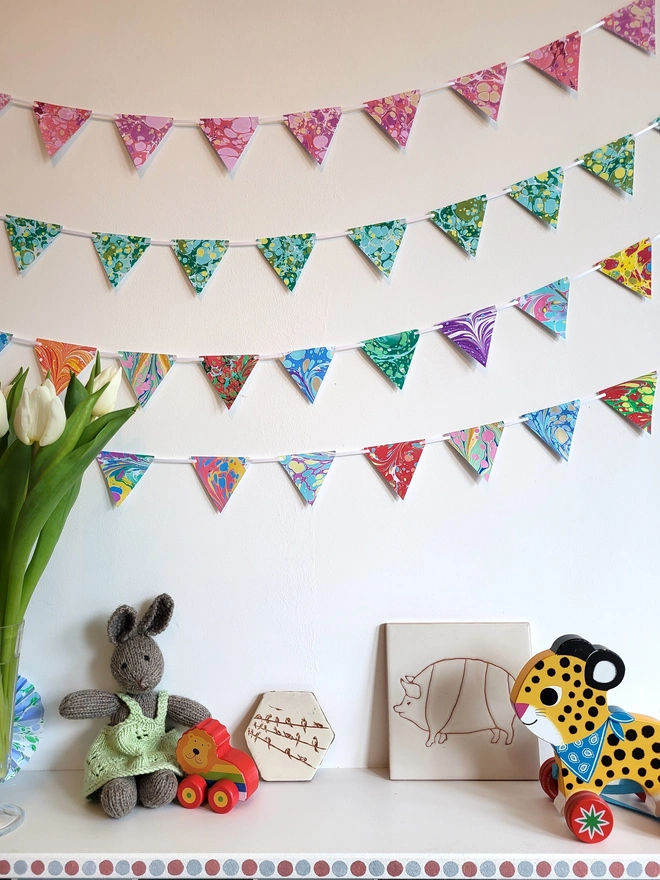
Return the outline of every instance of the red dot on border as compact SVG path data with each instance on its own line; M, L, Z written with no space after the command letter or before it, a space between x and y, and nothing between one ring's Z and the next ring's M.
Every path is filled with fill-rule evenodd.
M171 875L177 876L183 873L184 869L183 862L179 860L173 860L168 863L168 873Z
M387 866L387 872L389 876L394 877L399 877L403 872L403 866L401 862L397 861L390 861Z
M612 862L610 865L609 870L612 877L617 878L622 878L624 871L624 865L620 862Z
M136 861L132 866L132 870L134 874L138 877L143 876L146 872L146 864L142 861Z
M352 876L362 877L366 872L366 866L364 862L360 861L356 861L351 864L350 869Z
M552 867L549 862L545 861L540 861L537 865L536 869L538 876L543 878L548 877L552 870Z
M514 876L515 872L515 868L512 862L506 861L501 863L500 868L500 872L504 878L510 878Z
M213 859L207 861L205 865L205 869L207 874L213 876L217 875L220 871L220 864L217 860Z
M71 860L66 862L64 870L67 875L72 876L79 872L79 867L78 862L74 860Z
M113 873L114 869L113 863L108 860L102 860L99 866L99 871L102 875L107 876Z
M242 864L242 872L247 876L253 876L257 873L258 867L257 862L251 859L246 859Z
M329 874L330 870L329 866L327 862L323 860L317 861L314 865L314 871L316 876L323 877L327 876Z
M660 864L654 861L651 861L646 864L645 869L646 875L653 878L657 878L660 874Z
M41 860L37 860L32 863L31 868L32 873L38 876L44 872L45 868L44 864Z
M437 861L428 861L425 865L425 871L428 876L433 877L437 877L440 871L440 867Z
M0 875L8 875L11 869L10 863L6 860L0 860Z
M578 878L583 878L587 876L589 869L585 862L581 861L577 861L573 866L573 871Z
M473 862L469 861L462 864L462 872L465 877L471 878L476 876L477 872L477 865Z
M284 860L278 863L277 870L278 874L283 877L289 877L293 872L293 865L289 860Z

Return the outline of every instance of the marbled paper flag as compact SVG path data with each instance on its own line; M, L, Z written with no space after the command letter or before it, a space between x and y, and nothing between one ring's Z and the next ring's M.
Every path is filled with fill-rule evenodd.
M25 272L49 246L56 237L61 233L62 225L9 215L6 215L5 226L19 272Z
M257 246L264 257L290 292L294 290L303 269L311 253L316 242L315 233L303 233L295 235L257 239Z
M594 175L631 195L633 191L635 154L635 139L630 135L626 135L580 157L583 167Z
M58 151L84 124L90 118L92 111L83 109L62 106L39 101L35 101L33 107L40 132L49 156L55 155Z
M310 403L314 402L329 367L334 351L326 347L319 347L288 352L281 359L282 364L300 390Z
M441 323L436 327L440 332L466 353L483 366L487 365L488 357L497 314L496 306L491 306L474 312L463 315Z
M496 422L448 433L448 442L468 463L475 471L487 481L489 480L504 428L504 422Z
M258 361L258 355L207 355L202 357L201 364L211 383L229 410L237 398L255 366Z
M361 343L362 350L394 385L399 389L403 388L412 360L419 337L419 330L411 330L396 334L369 339Z
M342 115L341 107L331 107L284 115L284 123L308 153L320 166L323 162Z
M480 236L482 231L487 202L487 198L485 194L456 203L431 212L431 220L457 244L472 257L476 256Z
M522 295L518 298L517 307L522 311L529 315L549 330L564 338L566 337L566 328L570 282L569 277L564 277L532 292Z
M218 266L227 250L228 242L224 240L172 240L172 247L176 257L197 294L201 294Z
M604 17L603 28L651 54L655 54L655 0L633 0L635 1Z
M105 272L112 287L116 288L145 252L150 244L150 238L138 236L126 236L109 233L92 232L92 241Z
M229 172L232 172L257 128L259 121L258 117L235 117L231 118L206 118L200 119L200 127L214 150Z
M629 289L640 295L650 299L652 295L652 244L650 239L646 238L611 256L600 262L599 267L600 271Z
M358 227L348 230L349 237L369 259L385 276L389 276L391 272L406 229L406 219L394 220Z
M71 372L77 375L92 362L96 354L96 348L71 344L40 338L36 338L35 355L40 366L44 380L50 372L50 379L54 386L57 394L65 390L70 380Z
M334 453L303 453L299 454L282 456L280 460L283 467L306 502L311 505L315 502L317 495L326 477L334 458Z
M385 481L389 484L398 496L404 500L425 446L425 439L410 441L371 447L366 450L365 454Z
M651 433L652 412L657 380L657 371L642 376L610 387L597 392L605 395L602 399L618 413L638 427Z
M127 151L136 169L143 169L149 158L153 155L172 126L173 118L154 116L128 115L123 114L116 117L115 123Z
M11 95L4 93L0 93L0 112L10 103L11 99Z
M101 472L106 482L112 503L116 507L121 505L142 478L154 460L154 456L148 455L106 451L102 451L97 457Z
M564 176L562 167L558 167L510 185L509 196L523 206L535 216L553 227L557 227Z
M0 331L0 352L2 352L9 344L13 338L13 334L5 332Z
M564 459L568 461L574 432L580 407L580 399L572 401L525 414L520 417L526 419L525 424L552 449Z
M123 351L119 353L121 365L141 407L144 407L166 376L175 361L175 356L164 354Z
M573 32L565 37L554 41L529 53L527 62L563 85L578 92L579 65L581 45L581 37L579 32Z
M405 148L410 134L421 96L420 91L415 89L407 92L392 95L379 99L368 101L363 104L365 110L369 115L401 148Z
M198 476L211 501L218 512L222 512L233 492L244 475L247 467L247 459L239 457L193 457L193 465Z
M459 78L450 87L466 100L492 119L497 122L507 71L507 63L502 63Z

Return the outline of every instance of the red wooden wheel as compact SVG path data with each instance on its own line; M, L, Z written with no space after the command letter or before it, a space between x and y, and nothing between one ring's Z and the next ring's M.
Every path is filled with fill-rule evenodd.
M193 809L198 807L203 804L206 798L207 788L206 782L201 775L193 774L182 779L178 786L177 793L177 797L180 804L186 808Z
M590 843L597 843L607 838L613 829L613 814L608 804L597 795L591 792L580 792L571 796L566 802L564 813L568 827L581 842Z
M549 798L554 801L558 794L558 781L553 775L553 769L555 765L555 758L548 758L541 766L539 770L539 781L542 789Z
M239 792L235 783L230 780L224 779L218 781L210 788L208 796L209 807L215 812L222 814L230 812L239 800Z

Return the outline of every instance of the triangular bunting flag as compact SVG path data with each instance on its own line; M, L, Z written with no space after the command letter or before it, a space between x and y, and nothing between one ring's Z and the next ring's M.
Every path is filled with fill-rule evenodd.
M369 259L384 275L389 276L391 272L406 229L406 219L394 220L358 227L348 230L349 237Z
M579 63L581 46L581 37L579 32L573 32L565 37L554 41L529 53L527 62L563 85L578 92Z
M601 399L617 412L638 427L651 433L652 412L657 380L657 372L655 371L649 374L609 387L597 393L606 395Z
M507 63L502 63L459 78L452 84L451 88L489 117L497 121L507 70Z
M371 447L365 450L365 454L383 478L401 499L405 498L420 458L424 449L425 440L417 440Z
M41 135L50 158L55 155L58 151L83 125L91 116L92 111L43 102L35 101L33 107Z
M141 407L144 407L166 376L175 361L175 356L164 354L121 351L119 353L121 365Z
M320 347L293 351L286 354L281 358L281 363L309 402L313 403L325 377L334 353L333 349Z
M402 389L409 370L419 337L419 330L410 330L401 333L378 337L363 341L361 345L363 350L372 361L397 388Z
M0 352L2 352L9 344L13 338L13 334L5 332L0 332Z
M453 448L458 451L473 469L488 482L504 428L504 422L497 422L448 433L448 441Z
M323 162L341 117L342 112L340 107L331 107L284 115L285 124L308 153L320 166Z
M365 110L400 147L405 148L409 137L420 100L420 91L415 89L410 91L389 96L379 99L368 101L363 104Z
M537 217L555 228L557 227L561 196L564 179L564 170L558 167L511 185L509 195L513 199L519 203Z
M92 232L92 238L93 244L112 287L116 288L144 253L150 244L150 238L137 236L125 236L108 233Z
M48 223L37 220L6 215L5 226L19 272L25 272L47 248L60 233L62 228L59 224Z
M334 453L308 453L283 456L280 460L283 467L302 496L309 505L313 504L334 459Z
M611 256L600 262L599 267L601 272L638 294L650 299L652 295L652 244L650 239L646 238Z
M211 383L229 410L237 398L258 360L258 355L208 355L202 357L201 364Z
M4 93L0 93L0 112L8 105L11 100L11 95Z
M483 309L454 318L437 325L438 330L460 348L483 366L486 366L498 309L494 305Z
M69 383L71 371L77 375L92 362L96 354L96 349L90 347L37 338L35 349L35 354L44 378L50 373L50 379L54 386L57 394L65 390Z
M293 291L316 242L315 233L303 233L295 235L257 239L257 246L289 291Z
M487 201L486 195L484 194L431 212L431 219L442 231L446 233L464 250L471 256L476 256L480 236L482 231Z
M200 480L217 511L222 512L236 487L246 472L247 459L238 457L193 457L193 464Z
M117 452L103 451L96 457L107 485L113 505L117 507L122 504L144 475L153 461L155 456Z
M629 134L580 157L583 167L594 175L631 195L633 191L635 154L635 139Z
M580 407L580 399L525 414L521 418L526 419L525 424L551 448L568 462L575 427Z
M651 54L655 54L655 0L633 0L635 1L604 17L603 28Z
M206 285L211 278L227 250L228 241L224 240L172 240L172 247L176 257L186 274L191 284L198 295L202 293Z
M566 326L568 307L568 298L570 287L569 278L565 277L518 298L517 307L540 323L545 327L563 338L566 338Z
M123 114L116 117L115 123L127 151L136 169L140 169L144 167L148 160L154 153L173 124L173 118L153 116L127 115Z
M229 172L232 172L257 128L259 121L258 117L236 117L232 118L206 118L200 119L200 127L214 150Z

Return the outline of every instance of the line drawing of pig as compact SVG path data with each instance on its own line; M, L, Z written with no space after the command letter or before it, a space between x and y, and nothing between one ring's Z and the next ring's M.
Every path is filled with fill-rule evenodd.
M507 670L493 663L475 658L446 658L428 665L415 676L407 675L399 680L405 693L402 702L392 707L399 717L409 721L428 734L426 746L444 743L449 734L465 734L491 730L491 743L499 743L501 733L505 733L505 746L513 742L515 713L510 700L510 692L515 679Z

